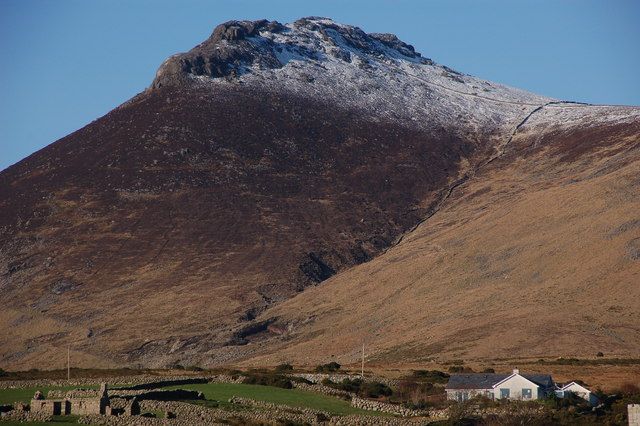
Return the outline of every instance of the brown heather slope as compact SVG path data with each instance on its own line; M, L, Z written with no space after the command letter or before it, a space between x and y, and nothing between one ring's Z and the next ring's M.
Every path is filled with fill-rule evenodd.
M368 263L353 268L264 313L265 317L277 317L291 329L287 335L264 341L247 364L273 364L288 361L313 365L330 359L349 364L358 360L362 342L366 344L370 362L385 364L438 360L561 356L592 357L600 350L608 356L638 356L640 341L640 119L629 123L603 122L602 115L614 111L624 115L625 109L596 107L546 108L532 117L516 134L505 154L454 191L442 208L394 247Z
M4 269L0 278L3 304L0 333L2 364L7 367L47 366L50 354L61 354L70 343L79 362L88 366L138 363L164 365L172 363L223 362L234 358L245 342L244 336L269 325L252 323L253 317L267 306L283 300L349 266L372 258L425 215L439 190L457 175L460 160L479 151L475 134L464 140L442 128L427 132L380 120L375 123L361 118L357 111L326 106L306 99L238 88L231 90L159 89L148 91L86 127L44 149L0 174L0 259ZM203 359L199 355L214 348L217 356Z

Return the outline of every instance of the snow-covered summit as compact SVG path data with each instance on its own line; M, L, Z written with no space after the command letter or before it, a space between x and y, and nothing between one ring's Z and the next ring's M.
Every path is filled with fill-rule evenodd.
M239 84L260 90L270 90L323 100L338 106L357 109L375 120L389 119L423 127L451 126L452 121L462 133L502 133L516 124L532 110L553 100L532 93L483 80L458 72L424 57L411 46L391 34L366 33L358 27L337 23L328 18L307 17L288 24L265 20L253 21L232 21L219 25L208 39L188 52L172 56L161 65L151 87L156 89L168 86L199 85L206 87L231 88Z

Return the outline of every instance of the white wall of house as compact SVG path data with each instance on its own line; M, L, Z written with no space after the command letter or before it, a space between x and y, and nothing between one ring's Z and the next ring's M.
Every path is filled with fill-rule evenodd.
M539 393L539 386L518 374L514 374L495 386L493 390L495 400L496 399L529 400L537 399L544 396Z

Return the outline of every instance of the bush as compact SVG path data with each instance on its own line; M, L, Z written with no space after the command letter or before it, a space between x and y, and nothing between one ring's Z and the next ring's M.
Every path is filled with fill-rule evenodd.
M278 372L288 372L293 371L293 367L292 365L287 363L283 363L275 367L275 371Z
M316 367L315 371L319 373L330 373L338 371L341 367L341 365L336 362L331 362L329 363L320 365Z
M495 372L496 371L492 368L487 368L483 370L483 373L490 374L494 374Z
M1 368L0 369L0 377L7 376L7 375L6 371Z
M366 382L361 385L359 395L362 396L372 398L378 398L384 396L390 396L394 393L391 388L384 384L379 382Z
M467 367L459 365L453 365L455 366L451 366L448 368L448 372L453 373L471 373L475 372L469 367Z
M423 380L427 382L434 383L446 383L450 377L449 374L440 371L434 370L414 370L412 374L412 378Z
M597 352L596 356L599 357L604 357L604 353L602 352Z
M335 383L325 378L322 382L323 385L348 392L354 393L362 397L371 398L378 398L384 396L390 396L394 393L391 388L384 384L379 382L364 382L361 378L351 379L346 378L341 383Z
M291 381L288 377L270 372L256 371L251 371L246 374L246 378L243 382L247 384L252 384L266 386L272 386L287 389L293 388L293 385Z
M640 387L637 385L633 383L625 383L621 385L619 389L619 393L623 395L628 397L631 396L636 396L640 395Z
M399 383L394 393L394 401L397 402L402 403L405 407L413 409L427 409L431 404L427 401L434 395L439 396L443 395L443 388L440 386L434 386L434 384L430 382L420 382L409 380L404 380Z

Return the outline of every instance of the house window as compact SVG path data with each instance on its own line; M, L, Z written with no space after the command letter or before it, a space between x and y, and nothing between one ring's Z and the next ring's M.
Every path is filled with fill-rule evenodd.
M531 399L532 397L532 389L528 388L523 388L522 391L522 398L525 399Z
M500 398L503 399L508 399L510 396L510 389L501 388L500 391Z

